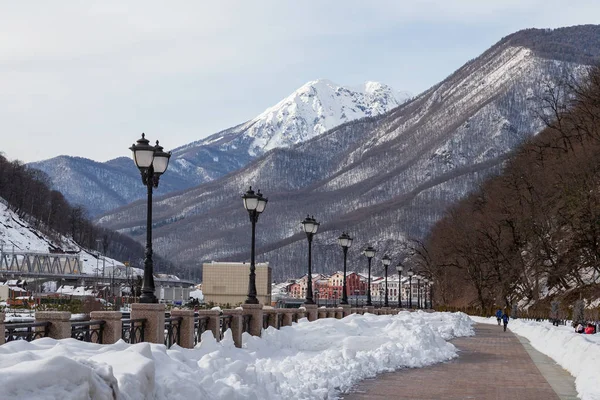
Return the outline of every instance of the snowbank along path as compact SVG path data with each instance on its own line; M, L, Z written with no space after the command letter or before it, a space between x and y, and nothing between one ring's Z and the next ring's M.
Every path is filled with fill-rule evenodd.
M335 398L361 380L380 373L405 367L419 368L457 357L456 349L448 340L456 337L473 335L472 321L463 313L400 312L397 316L351 315L342 319L325 319L309 322L305 319L279 330L268 328L261 338L244 335L244 348L236 348L229 331L221 342L215 342L210 332L205 332L199 345L194 349L185 349L175 346L168 350L162 345L144 343L129 345L121 341L112 345L101 345L79 342L73 339L57 340L45 338L30 343L19 341L0 346L0 384L2 395L12 399L106 399L139 400L146 399L318 399Z

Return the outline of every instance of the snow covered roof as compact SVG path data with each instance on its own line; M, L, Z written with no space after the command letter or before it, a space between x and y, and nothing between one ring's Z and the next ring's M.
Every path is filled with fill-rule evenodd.
M78 296L95 296L94 288L77 287L66 285L64 285L59 287L56 291L57 294L69 295Z
M202 301L204 298L203 293L201 290L197 289L196 290L190 291L189 296L191 298L198 299L196 300Z

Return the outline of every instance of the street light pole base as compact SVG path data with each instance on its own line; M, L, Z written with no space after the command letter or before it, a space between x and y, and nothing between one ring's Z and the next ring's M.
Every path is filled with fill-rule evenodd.
M244 304L259 304L259 302L257 298L255 297L250 297L245 300Z
M139 303L150 304L154 304L158 303L158 300L154 293L144 293L140 296L139 301Z

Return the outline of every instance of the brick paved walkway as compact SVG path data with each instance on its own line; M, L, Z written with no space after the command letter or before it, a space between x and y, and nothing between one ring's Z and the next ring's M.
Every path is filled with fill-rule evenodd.
M391 373L383 374L374 379L363 381L349 394L344 397L345 400L420 399L445 399L449 400L462 399L495 400L505 399L516 400L560 399L534 363L517 337L509 331L503 332L500 327L494 325L476 324L475 327L476 337L458 338L451 342L460 349L459 357L449 362L438 364L428 368L406 369Z

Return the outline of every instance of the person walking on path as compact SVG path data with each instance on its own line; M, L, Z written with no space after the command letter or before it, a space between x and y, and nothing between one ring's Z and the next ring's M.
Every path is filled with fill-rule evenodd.
M509 320L509 317L505 312L502 316L503 325L504 329L504 332L506 332L507 325Z
M496 313L497 320L498 326L500 326L503 313L501 309L498 309Z

